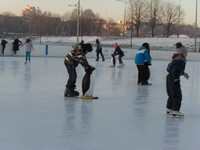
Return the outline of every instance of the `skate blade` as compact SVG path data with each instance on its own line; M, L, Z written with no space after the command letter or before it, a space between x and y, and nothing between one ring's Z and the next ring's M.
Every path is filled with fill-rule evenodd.
M81 98L82 99L98 99L98 97L90 96L86 96L82 95Z
M184 117L184 115L178 115L168 114L166 114L172 118L174 118L183 119Z

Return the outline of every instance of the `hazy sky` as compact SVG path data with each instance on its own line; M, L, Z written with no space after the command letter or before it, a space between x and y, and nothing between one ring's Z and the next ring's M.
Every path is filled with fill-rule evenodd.
M0 13L7 11L9 11L18 14L16 15L21 15L21 10L27 6L29 4L32 6L38 7L43 11L49 11L62 15L66 12L68 12L75 8L68 6L70 4L76 4L78 0L0 0L1 1L0 8ZM80 0L81 6L84 9L88 9L88 8L92 9L94 13L99 13L101 17L104 17L105 19L112 18L115 20L123 20L125 5L124 3L119 1L113 0ZM185 13L185 18L184 22L190 24L194 24L195 20L196 0L162 0L165 1L173 1L178 4L181 2L181 8L184 9ZM198 10L198 14L200 14L200 10ZM198 16L198 21L200 18L200 16ZM200 6L200 2L199 0L199 4Z

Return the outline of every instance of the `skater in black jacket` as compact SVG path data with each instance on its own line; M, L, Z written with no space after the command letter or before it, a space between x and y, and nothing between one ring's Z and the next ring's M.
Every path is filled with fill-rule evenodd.
M2 49L2 55L4 55L4 51L7 43L8 43L3 37L1 41Z
M183 113L180 112L182 98L182 94L180 82L180 76L183 75L187 80L189 77L189 76L185 71L186 62L187 50L182 44L182 43L178 42L180 43L176 43L176 51L172 57L172 61L168 64L167 70L168 74L166 78L166 87L168 98L166 106L167 110L167 114L169 114L175 116L183 116Z
M77 74L76 72L76 68L80 63L83 66L86 72L86 73L91 74L92 72L95 68L89 65L88 60L87 62L86 55L87 53L92 51L92 45L88 43L84 44L82 43L80 43L76 45L75 48L68 53L65 58L64 63L68 72L69 76L66 87L64 94L65 97L70 97L79 96L79 92L77 91L75 91L76 85Z
M111 66L108 67L115 67L116 61L115 56L119 55L119 59L118 57L119 62L119 66L117 67L123 67L124 65L123 60L122 62L122 57L124 57L124 53L120 47L116 42L114 45L115 50L113 54L111 55L111 59L112 63Z
M99 61L99 53L101 55L102 59L102 61L105 61L104 56L102 52L102 46L99 40L100 39L96 39L97 49L96 47L96 52L97 56L96 61Z

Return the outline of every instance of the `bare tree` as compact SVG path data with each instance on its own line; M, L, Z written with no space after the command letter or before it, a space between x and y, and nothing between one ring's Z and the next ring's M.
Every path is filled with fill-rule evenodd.
M172 25L176 24L179 18L179 11L178 6L171 2L165 2L164 4L164 8L162 10L162 22L164 26L164 27L166 30L166 36L169 37Z
M146 15L147 22L151 29L151 36L154 37L155 35L155 29L157 24L160 19L161 9L162 11L162 5L161 0L149 0L149 2L147 4L147 17Z
M133 23L135 24L136 32L136 36L139 37L139 34L140 26L143 19L144 21L146 9L146 0L128 0L129 7L128 12L129 12L128 14L129 18L131 21L131 31L132 33Z

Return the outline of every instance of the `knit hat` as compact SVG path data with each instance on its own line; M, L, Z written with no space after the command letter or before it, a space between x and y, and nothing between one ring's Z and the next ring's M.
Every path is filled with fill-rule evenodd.
M116 42L114 45L115 50L118 46L118 44Z
M183 46L181 42L179 42L175 44L176 46L176 53L179 54L184 54L182 55L187 54L187 50L184 45Z
M89 52L91 52L93 49L91 44L89 43L85 43L87 44L82 44L82 46L84 53Z
M148 50L150 50L150 47L148 43L143 43L142 46L146 48Z

